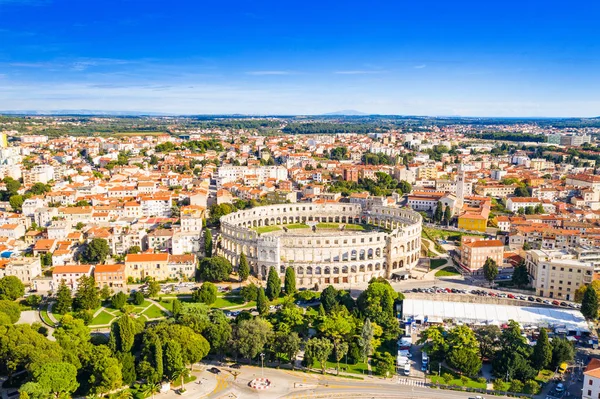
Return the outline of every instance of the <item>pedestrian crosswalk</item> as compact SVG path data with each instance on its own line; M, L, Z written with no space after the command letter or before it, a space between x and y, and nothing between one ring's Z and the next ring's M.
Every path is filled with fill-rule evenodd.
M406 378L399 378L398 383L398 384L411 386L422 387L426 387L426 385L423 381Z

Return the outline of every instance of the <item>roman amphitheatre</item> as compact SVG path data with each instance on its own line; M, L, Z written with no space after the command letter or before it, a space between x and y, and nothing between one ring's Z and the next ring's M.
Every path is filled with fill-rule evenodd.
M282 276L289 265L295 269L298 286L306 287L367 282L374 277L391 278L405 274L418 263L420 246L422 219L418 213L404 208L377 206L363 208L360 204L342 203L304 203L263 206L237 212L221 217L221 239L217 252L237 266L241 253L245 253L252 271L260 278L265 278L270 267L274 266Z

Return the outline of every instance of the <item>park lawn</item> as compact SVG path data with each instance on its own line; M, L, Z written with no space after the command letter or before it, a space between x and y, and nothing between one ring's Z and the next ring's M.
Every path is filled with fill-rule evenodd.
M319 223L315 226L318 228L325 229L339 229L339 224L337 223Z
M430 269L435 269L447 263L448 262L444 259L431 259L430 262Z
M293 224L289 224L285 225L286 228L291 229L300 229L309 228L309 226L303 223L291 223Z
M437 384L446 385L466 386L464 387L479 389L486 389L487 386L486 383L480 383L474 380L470 379L466 382L466 385L464 385L460 378L456 378L451 380L447 383L441 376L432 376L430 378L431 382Z
M216 301L210 306L213 308L223 308L236 306L245 304L244 303L244 299L240 296L235 296L229 295L225 296L217 297Z
M143 312L142 311L142 315L146 316L149 319L154 319L159 318L167 316L166 315L163 310L159 308L159 307L153 304L151 306Z
M254 228L252 229L254 230L259 234L261 234L276 231L280 230L282 229L278 226L274 226L270 225L272 226L262 226Z
M40 316L45 323L52 327L56 326L55 325L52 321L48 315L47 307L40 312Z
M435 273L435 277L443 277L460 275L460 274L456 268L452 267L448 267Z
M365 226L357 224L345 224L344 230L354 230L361 231L365 230Z
M103 310L90 322L90 325L107 325L114 319L113 315Z
M554 374L554 372L550 370L541 370L535 378L535 382L536 381L540 383L548 383L552 378Z
M173 300L166 300L162 302L159 302L161 305L170 311L173 312Z
M367 364L363 362L359 362L355 364L347 364L341 361L339 364L340 368L340 372L344 372L363 375L368 375L368 368ZM336 369L338 363L330 361L326 361L326 369ZM320 363L315 360L312 369L315 370L320 370ZM333 375L337 374L333 371Z

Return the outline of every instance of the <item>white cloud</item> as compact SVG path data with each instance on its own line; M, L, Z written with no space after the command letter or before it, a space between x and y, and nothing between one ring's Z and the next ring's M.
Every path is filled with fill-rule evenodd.
M373 74L379 74L384 72L385 71L377 70L340 70L342 71L337 71L333 72L336 74L345 75L354 75Z
M292 73L293 72L282 70L266 70L262 71L249 71L245 73L248 75L260 76L281 75L291 75Z
M425 64L422 64L414 66L415 69L422 69L426 68L427 65Z

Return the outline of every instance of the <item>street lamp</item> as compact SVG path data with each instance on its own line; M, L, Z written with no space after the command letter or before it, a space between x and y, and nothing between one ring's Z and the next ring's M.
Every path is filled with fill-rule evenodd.
M261 361L261 377L264 377L264 358L265 354L264 353L260 353Z

